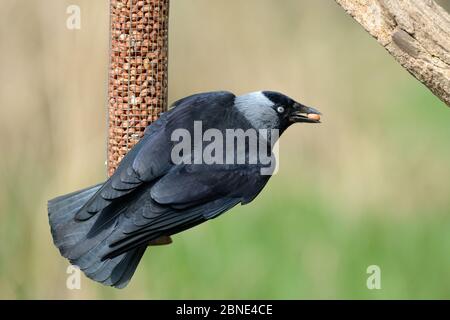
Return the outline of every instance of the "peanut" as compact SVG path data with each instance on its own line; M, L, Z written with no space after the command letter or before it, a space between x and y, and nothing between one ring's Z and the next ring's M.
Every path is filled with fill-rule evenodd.
M321 116L317 114L311 114L313 113L309 114L308 115L308 119L315 120L315 121L319 121L321 118Z

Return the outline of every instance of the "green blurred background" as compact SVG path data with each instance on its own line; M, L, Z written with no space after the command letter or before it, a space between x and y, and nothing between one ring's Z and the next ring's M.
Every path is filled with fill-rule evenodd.
M124 291L103 287L83 277L81 290L67 290L67 261L60 257L52 243L47 220L46 199L105 180L106 107L105 102L108 55L108 0L0 0L0 298L42 299L53 298L120 298L124 299L197 298L274 298L278 299L343 298L450 298L450 110L404 70L332 0L172 0L170 34L170 102L198 91L229 90L238 94L264 89L279 90L306 104L316 106L325 114L321 126L300 125L290 129L281 140L280 171L252 204L237 208L215 220L176 236L172 245L148 250L130 285ZM71 31L66 28L66 7L71 4L80 5L82 12L82 30ZM367 290L368 265L378 265L381 269L382 290ZM440 2L449 8L449 0Z

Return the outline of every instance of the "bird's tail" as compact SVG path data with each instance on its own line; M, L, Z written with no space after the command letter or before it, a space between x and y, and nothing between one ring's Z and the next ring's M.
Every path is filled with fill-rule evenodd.
M48 202L48 212L50 225L54 243L59 250L62 256L67 257L72 264L77 266L84 272L86 276L96 281L106 285L122 288L126 286L134 273L139 262L147 246L142 246L131 250L115 257L104 259L103 257L109 253L112 233L113 228L106 228L94 237L89 237L88 234L97 219L95 216L90 219L83 221L75 219L75 215L94 194L103 186L101 184L53 199Z

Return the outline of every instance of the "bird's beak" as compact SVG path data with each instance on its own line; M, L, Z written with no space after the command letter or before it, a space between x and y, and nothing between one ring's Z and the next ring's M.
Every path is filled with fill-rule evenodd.
M320 123L321 115L321 113L317 110L311 107L308 107L303 105L299 103L294 104L294 109L289 118L292 123L298 122L313 123Z

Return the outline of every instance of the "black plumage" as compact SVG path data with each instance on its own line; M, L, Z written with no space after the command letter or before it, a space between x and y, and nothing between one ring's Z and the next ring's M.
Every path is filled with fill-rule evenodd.
M318 112L297 103L284 95L272 92L261 92L239 98L228 92L213 92L190 96L176 102L172 108L146 129L144 136L122 161L115 173L105 183L51 200L48 204L49 219L54 242L62 255L78 266L90 278L103 284L122 288L128 283L149 243L159 237L172 235L214 218L238 204L247 204L255 198L266 184L270 176L261 174L261 164L174 164L170 156L175 142L170 139L174 130L184 128L190 132L194 131L194 121L202 121L203 130L213 128L223 132L229 128L246 130L271 124L282 132L293 122L310 122L305 114ZM268 119L258 119L258 107L265 107L267 112L260 112ZM282 113L276 108L282 105L287 109Z

